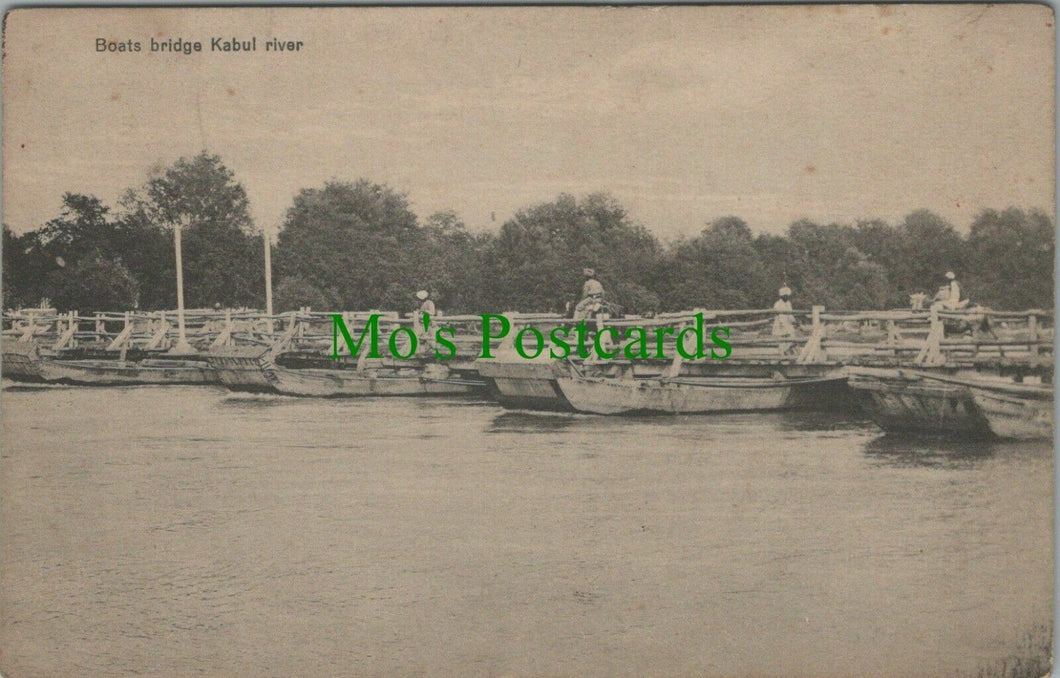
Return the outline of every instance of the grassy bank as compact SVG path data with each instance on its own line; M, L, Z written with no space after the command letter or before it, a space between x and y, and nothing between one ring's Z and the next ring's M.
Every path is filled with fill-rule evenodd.
M1040 678L1051 675L1052 661L1052 647L1053 631L1051 623L1036 625L1024 635L1016 649L1005 657L980 667L977 673L965 675L979 678Z

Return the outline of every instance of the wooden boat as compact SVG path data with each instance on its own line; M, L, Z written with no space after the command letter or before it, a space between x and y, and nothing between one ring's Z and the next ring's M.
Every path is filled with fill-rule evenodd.
M1053 439L1054 390L1051 384L1025 384L982 377L978 378L961 378L930 375L929 379L967 389L991 433L997 438L1021 440Z
M336 369L284 367L273 362L263 368L263 374L275 391L284 395L330 397L401 396L454 395L469 394L485 386L484 382L463 378L451 372L444 365L432 364L426 366L394 367L382 367L359 370L354 368Z
M54 383L97 386L171 384L217 384L217 377L206 361L200 358L168 356L157 352L144 356L144 351L135 352L137 359L122 359L118 357L84 358L81 350L64 352L57 355L43 351L35 341L18 341L5 338L3 342L2 369L3 376L16 381L38 383ZM106 353L98 350L99 356Z
M939 435L977 438L990 437L989 425L965 384L944 382L928 373L908 370L853 367L848 369L848 385L863 394L862 405L875 423L885 430L895 432L915 432Z
M569 371L565 362L545 358L528 360L512 354L500 354L494 359L480 359L473 363L479 375L487 384L491 397L508 409L569 412L574 410L558 386L558 378L569 375Z
M815 379L717 377L639 378L617 377L593 377L574 374L570 377L558 379L558 386L575 411L598 414L661 413L674 414L785 410L810 407L829 390L845 390L845 377L840 375Z
M211 384L217 383L216 375L207 362L202 359L157 357L138 361L116 360L69 360L46 358L42 360L41 374L45 382L95 386L140 385Z
M1032 396L1011 394L989 389L972 388L972 393L976 404L985 418L992 433L999 438L1023 440L1044 439L1052 439L1054 434L1053 419L1054 404L1052 388L1047 389L1047 393L1036 394Z
M1051 388L1048 398L1018 396L985 389L972 389L973 398L987 421L992 433L999 438L1023 440L1052 439L1054 434L1053 417L1054 405Z
M13 338L4 337L2 341L2 356L0 356L0 373L5 378L21 382L41 383L46 381L42 373L43 362L39 346L35 341L19 341Z
M203 355L216 375L218 381L232 391L241 392L276 392L271 382L266 377L265 372L272 364L272 347L258 345L254 346L229 347L213 350Z

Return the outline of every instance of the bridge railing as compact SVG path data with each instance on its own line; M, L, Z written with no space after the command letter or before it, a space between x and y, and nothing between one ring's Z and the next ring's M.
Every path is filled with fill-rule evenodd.
M650 332L669 329L664 342L664 359L673 359L677 353L674 335L695 324L700 313L707 328L726 327L732 351L729 360L931 365L1000 362L1045 363L1053 360L1054 314L1052 310L996 311L985 309L944 310L830 311L817 306L789 311L766 309L699 309L651 316L599 317L589 323L594 329L607 325L621 331L638 326ZM164 352L178 340L177 313L171 310L79 315L75 312L59 313L52 309L25 309L6 312L3 317L3 340L30 341L57 352L88 348L112 352L134 349ZM278 345L281 350L326 354L349 353L341 337L336 345L335 313L306 309L269 316L252 309L193 309L185 311L185 336L200 351L239 345ZM424 333L414 314L374 311L337 313L356 340L372 317L378 314L381 342L401 327L427 337L440 325L454 328L451 340L456 347L457 360L472 360L482 351L482 318L478 315L437 315ZM531 325L547 337L553 328L574 326L574 320L555 314L504 312L512 327L507 337L489 341L495 351L510 345L520 330ZM532 337L524 343L533 350Z

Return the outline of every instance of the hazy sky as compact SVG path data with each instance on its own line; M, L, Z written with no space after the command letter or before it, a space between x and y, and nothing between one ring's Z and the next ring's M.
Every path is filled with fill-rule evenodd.
M981 208L1013 205L1054 210L1054 18L1050 9L1034 5L694 8L89 9L18 10L8 16L4 60L4 221L20 233L58 215L63 191L92 193L113 206L122 190L143 184L152 168L207 149L221 156L247 189L256 223L275 231L298 189L365 177L406 193L419 216L454 208L472 229L496 228L520 208L566 193L611 192L634 216L662 237L693 233L714 217L739 214L757 231L780 232L797 217L848 222L871 216L894 221L915 208L930 207L964 229ZM149 38L201 40L204 52L187 56L149 52ZM210 52L210 38L258 39L258 52L237 54ZM140 41L141 53L96 53L99 38ZM269 37L304 41L298 53L264 52Z

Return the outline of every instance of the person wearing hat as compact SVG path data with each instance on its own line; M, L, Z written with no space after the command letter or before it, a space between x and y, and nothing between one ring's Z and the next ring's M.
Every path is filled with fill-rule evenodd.
M436 311L436 307L427 290L421 290L416 293L416 297L421 303L417 312L414 317L414 330L424 345L428 347L432 345L427 317L435 315Z
M968 303L967 299L963 302L960 301L961 290L955 275L952 271L947 271L944 278L949 282L939 286L937 293L934 296L930 308L936 310L954 310L962 308Z
M795 334L795 329L794 318L791 313L793 309L790 299L792 292L788 286L784 285L779 290L779 299L773 304L773 310L778 312L774 319L772 330L772 336L791 336Z
M961 308L968 302L966 300L964 304L961 303L961 289L959 284L953 271L947 271L945 276L948 281L949 291L948 298L944 305L947 309L954 310Z
M582 288L581 299L574 309L574 319L578 320L590 317L593 312L599 310L604 294L604 289L601 283L596 278L594 269L590 268L583 268L583 274L585 281Z
M436 311L434 302L430 298L430 293L426 290L421 290L416 293L416 298L422 302L419 308L420 314L429 314L433 315Z

